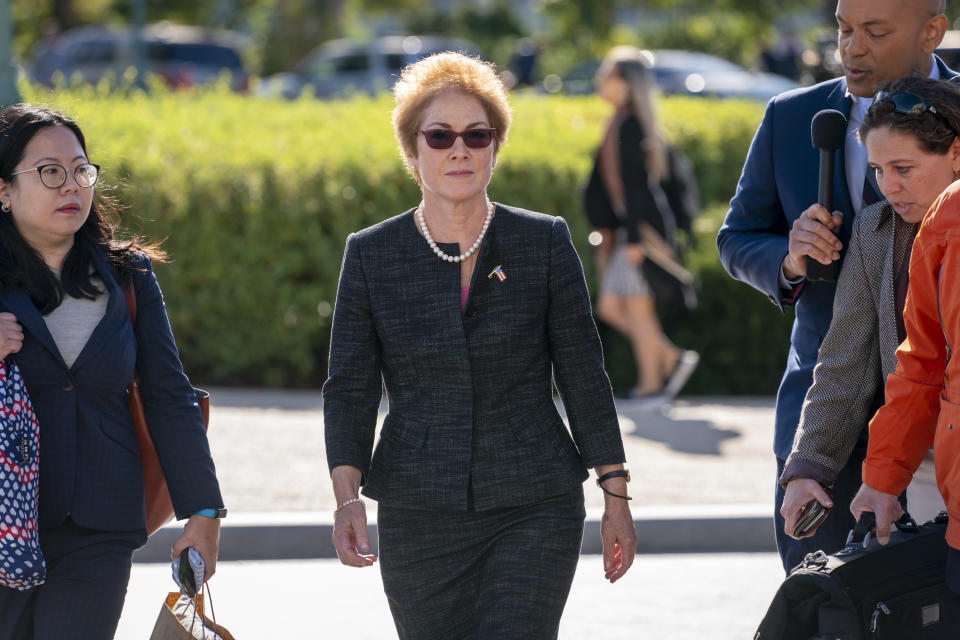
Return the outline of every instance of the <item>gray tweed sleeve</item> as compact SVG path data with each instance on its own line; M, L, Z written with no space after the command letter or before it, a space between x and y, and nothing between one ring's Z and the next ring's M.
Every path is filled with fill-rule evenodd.
M839 276L833 308L833 320L819 351L818 361L813 373L813 383L806 395L792 450L779 482L784 485L795 477L809 477L830 483L848 459L868 418L871 405L882 376L879 349L877 307L869 280L883 277L878 264L883 265L883 260L871 260L863 253L861 234L871 232L858 223L854 228L850 245Z

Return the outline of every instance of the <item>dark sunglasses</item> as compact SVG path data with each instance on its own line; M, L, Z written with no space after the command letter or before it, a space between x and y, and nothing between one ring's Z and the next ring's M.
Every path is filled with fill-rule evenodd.
M960 135L951 123L943 116L938 111L931 103L922 97L911 93L891 93L883 91L878 91L874 98L874 104L882 102L889 102L892 106L894 112L903 115L919 116L925 113L931 113L954 133L955 136L960 137Z
M454 144L457 137L462 137L465 145L469 148L475 149L486 148L492 143L496 129L491 128L473 128L463 131L456 131L449 129L434 129L422 130L418 133L423 134L428 147L435 149L450 149Z

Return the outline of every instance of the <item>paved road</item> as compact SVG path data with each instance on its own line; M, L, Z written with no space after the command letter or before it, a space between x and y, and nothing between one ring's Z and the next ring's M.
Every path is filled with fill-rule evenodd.
M751 637L783 575L776 553L716 554L641 555L630 572L614 586L603 582L599 556L583 555L560 628L560 640L595 638L606 640L744 640ZM359 570L340 566L335 560L222 562L212 583L217 618L240 640L272 640L280 638L374 640L396 638L377 569ZM135 564L124 611L116 637L120 640L148 639L161 603L172 584L168 566L157 564Z
M629 401L618 401L618 413L633 481L630 488L636 496L635 505L687 505L760 504L771 505L776 467L772 447L774 399L770 398L694 398L680 401L662 412L641 412ZM209 437L226 503L232 513L275 511L304 511L327 512L334 504L327 471L323 439L322 400L318 392L274 392L254 390L213 389ZM602 493L588 480L584 487L588 506L602 506Z
M690 533L714 537L721 526L711 526L709 518L737 513L770 513L775 469L771 447L774 401L770 399L697 398L682 400L662 412L643 413L628 401L617 403L632 479L635 513L646 513L657 525L647 535L674 541ZM615 586L602 582L599 556L583 555L559 636L565 639L739 640L751 637L783 575L774 553L681 554L642 554L630 574ZM326 517L333 505L324 454L320 393L213 389L210 441L227 506L232 510L227 524L275 525L274 532L319 540L319 529L292 528L289 523ZM326 559L222 561L212 585L219 619L241 640L270 640L281 637L379 639L396 638L377 570L352 570ZM147 638L171 583L167 564L135 563L127 600L117 637L121 640ZM225 530L239 558L252 557L239 548L262 545L263 533ZM584 485L591 513L603 503L600 493L590 480ZM724 535L736 539L744 535L735 525L754 522L735 517ZM762 543L750 549L769 549ZM159 558L168 552L158 547Z

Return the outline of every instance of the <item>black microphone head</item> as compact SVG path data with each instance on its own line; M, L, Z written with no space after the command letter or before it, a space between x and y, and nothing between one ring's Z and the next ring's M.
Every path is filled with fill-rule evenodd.
M814 148L824 150L833 150L838 149L843 145L846 134L847 119L841 112L834 109L826 109L820 111L813 117L811 125L811 140Z

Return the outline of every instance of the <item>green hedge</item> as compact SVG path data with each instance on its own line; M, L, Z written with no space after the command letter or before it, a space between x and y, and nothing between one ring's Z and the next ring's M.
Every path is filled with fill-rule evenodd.
M390 99L357 98L347 102L279 101L234 95L222 89L194 93L132 92L122 96L93 88L60 89L54 94L23 86L26 100L50 104L75 116L85 130L92 158L104 166L104 179L128 207L123 225L164 241L174 261L157 269L186 368L194 379L205 384L317 387L324 380L331 314L345 235L415 205L419 191L402 169L389 121ZM661 116L669 134L692 158L708 209L698 222L698 246L689 259L699 281L701 306L694 314L667 314L665 324L679 344L700 350L704 361L688 390L697 393L772 393L785 357L788 324L760 293L731 280L719 266L714 241L716 227L736 183L745 152L763 109L759 104L672 98L661 100ZM609 110L596 98L515 96L515 124L490 188L492 199L566 217L592 282L593 275L579 193ZM635 376L627 343L615 336L606 337L610 373L618 390L629 388Z

